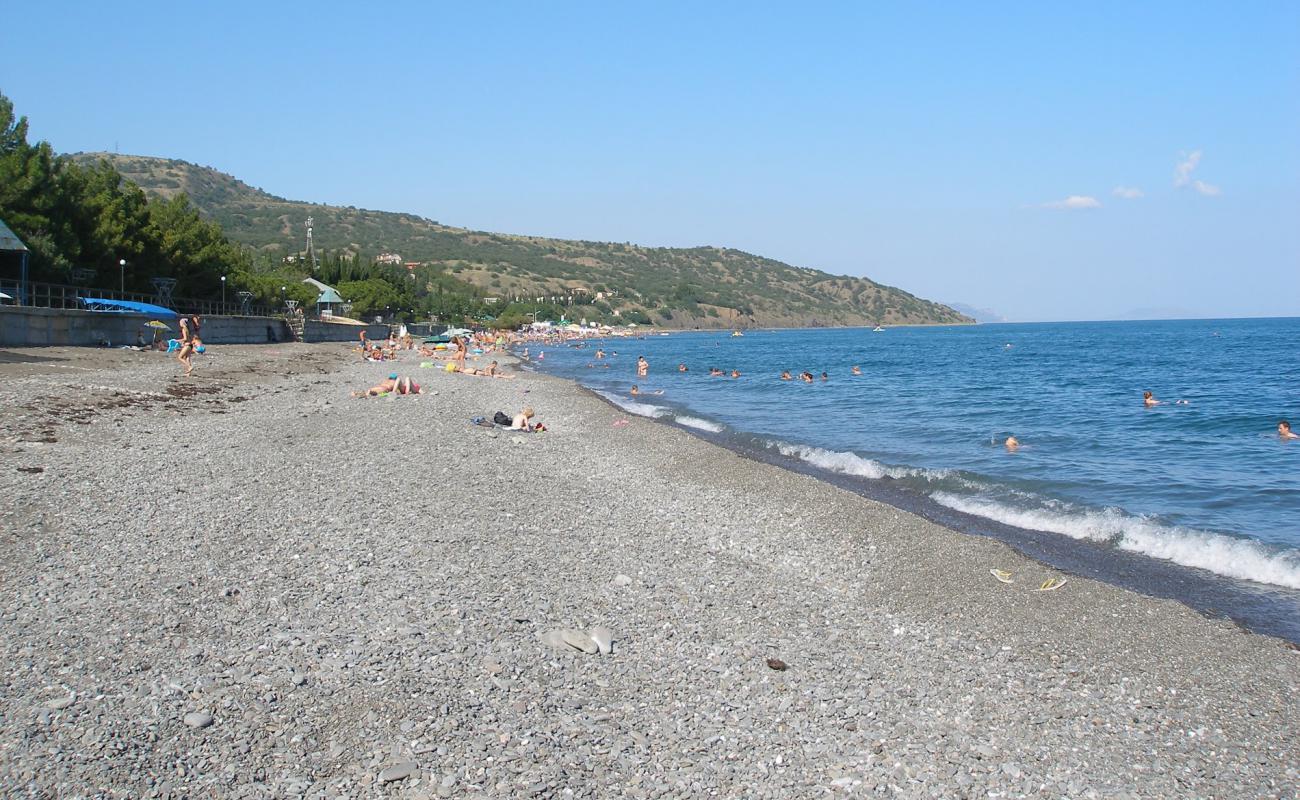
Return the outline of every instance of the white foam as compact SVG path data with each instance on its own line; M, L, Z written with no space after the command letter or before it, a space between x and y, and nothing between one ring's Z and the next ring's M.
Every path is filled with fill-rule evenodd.
M677 415L674 420L679 424L688 427L714 433L718 433L724 430L723 426L714 422L700 418L682 415Z
M1273 552L1256 542L1203 531L1161 524L1145 517L1129 515L1118 509L1083 509L1051 500L1037 508L1015 508L984 498L965 497L937 491L930 497L940 504L956 510L1018 527L1055 533L1078 539L1113 542L1119 548L1225 576L1296 589L1300 589L1300 550Z
M649 418L659 418L670 414L671 410L665 407L634 401L608 392L597 392L628 413Z
M905 478L923 478L929 482L954 477L952 470L931 470L888 466L877 461L863 457L851 452L829 450L821 448L778 441L769 441L765 444L785 456L799 459L819 468L836 473L878 480L887 477L898 479Z
M768 443L784 456L797 458L822 469L837 473L879 480L887 475L886 468L880 463L849 452L832 451L820 448L779 442Z

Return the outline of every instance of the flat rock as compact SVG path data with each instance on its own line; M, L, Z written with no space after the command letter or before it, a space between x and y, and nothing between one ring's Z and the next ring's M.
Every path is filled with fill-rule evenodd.
M625 587L631 585L633 581L630 576L623 574L617 574L613 580L613 584L620 587Z
M60 710L68 708L76 702L76 693L70 693L69 695L44 702L44 707L51 710Z
M194 728L199 729L205 728L213 724L213 717L210 713L204 712L190 712L182 719L187 726Z
M586 632L572 629L565 629L560 631L562 637L566 644L587 654L594 654L599 653L600 649L596 642Z
M598 626L589 630L588 635L591 641L595 643L600 653L605 654L611 654L612 650L613 634L611 630L605 627Z
M566 652L572 654L576 652L566 641L560 630L550 630L538 634L538 638L542 643L555 650L561 652Z
M378 775L378 780L383 783L387 783L402 780L414 774L417 768L416 762L412 761L408 761L391 765L380 771Z

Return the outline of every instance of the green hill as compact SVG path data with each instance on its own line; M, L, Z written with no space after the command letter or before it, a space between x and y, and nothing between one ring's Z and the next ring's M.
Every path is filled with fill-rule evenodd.
M586 291L602 312L628 318L643 318L667 327L829 326L964 323L973 321L950 308L864 278L836 276L727 248L658 248L480 232L446 226L415 215L291 201L250 186L224 173L178 160L86 152L71 158L89 164L104 158L149 195L166 198L185 192L203 216L220 224L231 240L254 248L263 264L276 264L303 251L307 216L313 217L316 249L373 257L385 252L400 255L402 262L418 262L502 300L554 296Z

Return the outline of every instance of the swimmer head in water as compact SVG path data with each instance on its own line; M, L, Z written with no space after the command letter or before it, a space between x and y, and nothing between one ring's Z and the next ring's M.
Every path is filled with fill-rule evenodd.
M1287 440L1300 439L1300 436L1293 432L1290 422L1286 420L1280 420L1277 426L1278 433L1281 438Z
M1008 436L1004 444L1007 451L1014 452L1018 450L1020 444L1015 436Z

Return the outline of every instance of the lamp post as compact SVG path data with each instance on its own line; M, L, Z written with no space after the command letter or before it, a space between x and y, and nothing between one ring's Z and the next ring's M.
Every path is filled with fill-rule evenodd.
M127 262L124 258L119 261L120 271L120 293L124 293L124 273Z
M226 301L226 286L227 276L224 275L220 277L222 289L222 312L225 313Z

